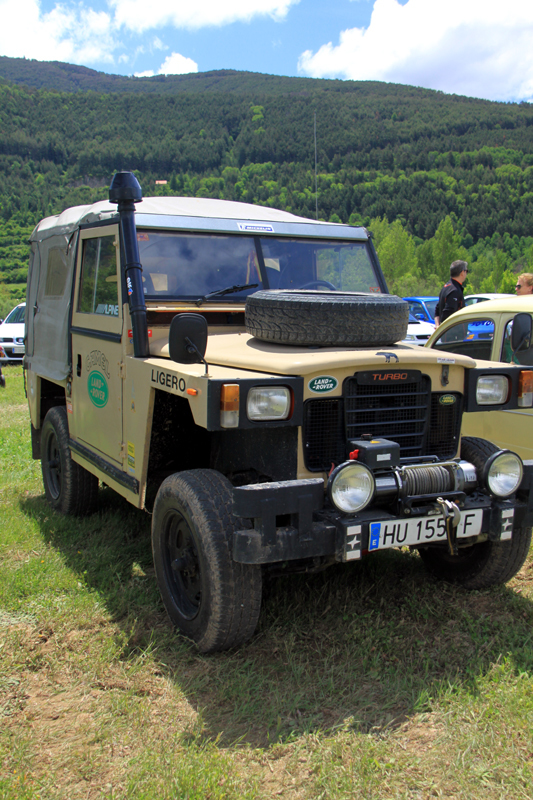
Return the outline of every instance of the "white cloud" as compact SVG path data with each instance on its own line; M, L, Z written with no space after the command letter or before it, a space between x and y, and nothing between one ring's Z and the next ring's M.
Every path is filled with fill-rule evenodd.
M497 100L530 99L533 95L533 0L436 0L410 0L403 6L396 0L375 0L369 28L353 28L341 32L338 44L326 43L315 53L309 50L301 55L298 64L299 71L313 77L339 77L360 80L380 80L422 86L447 92Z
M179 74L194 73L198 72L198 64L192 60L178 53L173 53L166 58L158 71L158 74Z
M82 64L113 63L116 49L124 46L117 38L120 32L138 35L149 29L160 28L167 25L177 28L194 29L210 26L222 26L238 21L248 21L261 16L269 16L277 20L285 19L291 5L300 2L295 0L199 0L195 3L179 2L175 0L107 0L109 11L97 11L74 0L57 1L50 12L44 12L40 0L0 0L0 54L12 57L24 57L39 60L54 60ZM198 72L198 65L193 61L174 53L161 67L160 73ZM151 45L151 51L168 49L156 35ZM118 58L119 63L129 60L123 51Z
M164 75L194 73L198 72L198 64L192 60L178 53L173 53L167 57L157 72L157 73L151 70L135 73L135 77L151 77L157 74L166 74Z
M111 17L108 13L95 11L81 7L74 9L58 4L49 13L42 13L38 0L0 0L0 52L4 55L12 57L26 57L41 60L57 60L75 63L94 63L98 61L112 62L111 54L116 45L113 34Z
M144 0L110 0L110 4L115 10L115 18L117 25L139 32L169 24L177 28L196 29L205 27L226 25L238 21L249 21L258 16L269 16L278 20L285 19L291 5L296 4L300 0L224 0L201 0L195 3L172 0L153 0L149 3Z

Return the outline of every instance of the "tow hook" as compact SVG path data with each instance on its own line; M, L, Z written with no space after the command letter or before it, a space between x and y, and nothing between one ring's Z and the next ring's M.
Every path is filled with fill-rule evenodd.
M454 556L458 556L458 551L456 531L461 518L461 513L459 508L455 503L450 500L439 497L436 502L440 505L446 528L447 541L450 555Z

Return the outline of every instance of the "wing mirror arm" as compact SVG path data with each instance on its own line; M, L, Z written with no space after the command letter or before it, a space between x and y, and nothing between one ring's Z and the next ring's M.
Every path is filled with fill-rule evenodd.
M205 371L204 376L208 376L208 364L203 355L198 348L194 342L186 335L184 339L186 345L186 349L189 354L196 354L199 362L203 363L205 366Z

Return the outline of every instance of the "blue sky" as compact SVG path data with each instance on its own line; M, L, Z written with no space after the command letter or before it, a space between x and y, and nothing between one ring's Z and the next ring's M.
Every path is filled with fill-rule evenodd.
M109 73L132 75L171 74L231 69L282 75L396 82L494 100L512 101L533 100L533 0L409 0L191 0L35 0L0 0L0 55L77 63Z

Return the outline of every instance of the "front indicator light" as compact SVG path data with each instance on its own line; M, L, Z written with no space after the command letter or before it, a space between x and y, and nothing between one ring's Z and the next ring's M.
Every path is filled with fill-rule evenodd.
M223 384L221 388L220 403L220 425L224 428L234 428L238 427L239 421L239 405L240 399L239 384Z
M508 497L516 491L521 483L523 475L523 465L521 459L517 454L504 450L496 453L487 460L484 469L484 478L486 486L492 494L498 497Z
M374 495L375 487L375 480L371 471L361 463L350 462L341 465L332 472L328 481L328 492L330 499L337 509L344 513L354 513L363 509L370 503Z
M509 382L507 376L503 375L486 375L478 377L476 388L476 401L478 405L500 405L508 401L509 389Z
M533 406L533 371L529 370L522 370L519 375L518 388L518 407L529 407Z
M247 399L247 415L249 419L254 421L275 420L281 420L286 419L289 415L291 403L290 391L287 387L279 386L272 387L254 387L249 391Z

